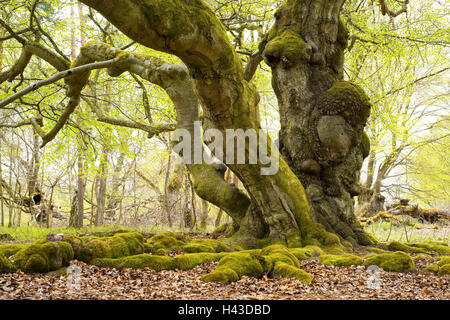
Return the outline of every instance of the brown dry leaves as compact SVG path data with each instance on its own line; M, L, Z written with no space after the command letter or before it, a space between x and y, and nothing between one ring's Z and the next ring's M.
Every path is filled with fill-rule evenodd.
M302 268L313 276L312 284L304 284L295 279L282 278L272 279L265 276L259 279L248 277L244 277L237 282L226 285L202 282L200 278L203 274L214 271L216 263L206 263L187 271L167 271L157 272L149 269L137 270L127 269L119 270L97 267L78 262L75 263L81 267L80 282L80 289L68 289L67 276L17 273L0 275L0 299L65 299L106 299L110 300L119 299L125 300L148 299L209 299L334 299L450 299L450 277L421 272L413 273L397 273L380 271L379 276L381 281L378 289L372 289L367 286L368 273L364 267L338 267L322 265L313 259L301 261Z

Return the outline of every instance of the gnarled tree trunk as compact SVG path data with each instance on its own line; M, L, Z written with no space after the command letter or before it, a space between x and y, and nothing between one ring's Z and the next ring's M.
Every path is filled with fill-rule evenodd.
M266 60L273 68L275 89L279 98L282 127L280 138L284 159L274 149L271 159L279 159L279 170L271 175L261 175L262 164L237 164L233 160L224 162L242 182L249 197L224 181L223 172L205 163L188 165L197 194L224 209L240 227L236 237L244 247L256 246L258 238L268 237L295 246L307 244L337 244L338 237L326 231L321 224L346 239L361 243L370 243L356 223L351 206L352 197L358 193L357 180L364 153L361 147L364 124L368 116L370 107L366 95L356 86L340 81L345 33L337 18L343 1L287 1L281 12L281 17L263 45ZM133 0L83 0L82 2L97 10L129 37L148 47L177 55L188 68L195 94L203 105L205 128L215 128L225 135L226 129L252 129L259 133L258 94L254 86L247 81L241 62L228 38L224 27L202 0L175 0L171 1ZM179 126L191 132L197 116L196 109L185 107L187 87L175 91L176 84L169 81L163 86L174 102L179 118ZM302 183L309 189L308 195L313 204L312 217L322 224L312 221L307 195ZM186 78L187 74L174 70L179 77ZM271 150L271 141L267 138L268 150ZM160 71L169 70L161 65ZM247 144L246 149L248 160L249 148ZM148 78L152 71L145 73Z
M362 163L368 152L369 142L363 131L365 124L370 113L369 99L361 88L349 82L343 80L343 64L344 50L347 44L347 30L339 18L339 12L344 0L288 0L275 14L276 22L260 46L265 60L272 68L273 77L272 84L278 99L281 127L279 138L280 151L305 188L311 207L312 218L322 224L328 230L355 244L368 244L370 241L355 218L353 197L360 194L359 175Z

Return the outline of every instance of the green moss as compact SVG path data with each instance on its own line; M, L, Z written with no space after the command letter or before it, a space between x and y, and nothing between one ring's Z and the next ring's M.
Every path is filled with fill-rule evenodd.
M413 261L411 257L407 254L398 250L397 252L388 253L376 254L369 255L365 257L365 265L367 266L374 265L378 266L386 271L401 272L407 271L411 271L415 270L415 266Z
M259 276L265 271L259 260L259 250L252 250L254 251L238 252L229 253L219 260L219 262L215 271L202 277L202 280L206 282L217 282L226 283L235 281L244 275L249 276Z
M110 248L108 244L104 241L102 241L98 239L91 239L86 243L82 246L77 257L76 258L81 261L87 262L88 263L92 260L98 258L102 258L111 256L110 255Z
M225 223L216 228L214 230L212 233L214 235L222 234L226 234L231 235L234 231L233 224L231 223Z
M434 260L434 258L428 254L421 253L413 257L413 261L430 261Z
M277 274L284 277L295 278L303 282L307 283L311 283L312 279L312 277L310 274L303 270L286 263L282 262L277 262L273 270L273 273Z
M112 258L116 258L126 256L132 255L132 251L129 248L128 243L127 245L127 240L122 237L118 236L114 236L105 239L106 244L109 245L109 249L108 256ZM138 253L143 253L141 252L135 252ZM141 250L144 251L144 249Z
M345 48L347 45L347 41L349 36L349 32L348 29L342 20L343 19L339 19L338 31L337 38L337 42L338 42Z
M308 258L308 254L306 249L305 251L303 248L289 248L289 252L293 254L297 259L298 260L304 260Z
M328 91L326 91L326 95L340 101L345 101L343 100L348 99L353 102L357 102L365 104L369 103L369 98L361 87L351 82L347 81L336 81Z
M244 275L249 276L260 276L263 274L275 274L290 277L295 277L301 281L309 283L312 279L310 275L299 268L300 266L297 256L303 259L317 250L313 248L287 248L282 245L276 244L261 249L249 250L245 250L238 252L229 253L220 259L215 271L202 277L203 281L209 282L211 281L225 283L235 281Z
M365 123L370 114L370 103L368 97L362 88L355 84L348 81L336 81L329 90L327 90L323 97L323 101L319 102L324 113L330 115L341 115L349 122L353 125L360 125Z
M203 252L201 253L193 253L189 254L177 255L174 258L174 263L177 269L184 270L191 269L200 264L208 262L217 261L221 259L227 253L209 253Z
M445 264L439 268L439 274L446 275L450 275L450 264Z
M190 243L183 246L182 249L185 252L191 253L206 252L215 252L215 250L213 246L206 244L196 242L198 243Z
M129 233L119 233L114 235L113 238L117 238L122 239L124 240L128 248L129 255L133 255L140 254L144 252L144 238L142 234L137 232L131 232ZM114 250L112 250L112 256L119 256L114 254Z
M428 251L422 248L419 248L411 246L401 243L397 241L392 241L387 245L387 249L391 251L399 251L415 253L428 253Z
M107 267L119 269L126 268L139 269L148 268L152 269L156 271L167 270L171 270L175 269L175 265L173 257L169 257L154 255L142 254L130 256L115 259L111 258L102 258L93 260L92 264L102 267Z
M366 132L364 130L363 133L361 137L361 143L360 148L362 152L363 156L363 158L365 158L369 155L370 151L370 139Z
M48 272L47 275L67 275L67 267L62 267L62 268L52 271Z
M228 245L221 241L212 239L193 239L181 247L181 250L185 252L191 253L202 252L221 252L230 251L230 249Z
M66 265L73 259L74 255L72 247L69 243L63 241L49 242L42 243L42 240L25 247L12 256L12 259L17 267L23 271L29 273L42 273L58 269Z
M287 264L292 265L298 268L300 265L298 260L294 254L288 250L285 246L279 245L273 245L265 248L261 250L261 255L264 256L264 259L269 266L265 269L272 269L276 262L283 262Z
M289 65L294 65L298 61L302 60L307 61L309 60L312 52L310 47L301 37L298 33L292 30L286 29L276 35L271 40L264 44L264 54L266 57L285 58L284 63L289 63Z
M328 255L321 255L319 258L322 264L327 265L341 266L362 265L364 260L360 257L355 255L350 254L338 255L332 255L326 254Z
M139 232L130 232L128 233L118 233L111 237L97 237L93 236L79 237L72 235L65 235L64 240L71 244L74 251L74 255L76 259L87 263L94 259L101 258L115 258L145 253L144 238Z
M420 243L407 243L407 245L418 248L422 248L433 251L440 254L446 255L450 255L450 248L447 243L443 242L440 242L428 240Z
M13 272L17 269L16 268L12 262L6 257L5 256L0 254L0 274L3 273L8 273Z
M438 273L439 269L439 266L436 264L432 264L430 265L423 269L427 272Z
M302 260L306 259L310 257L316 257L321 255L325 253L324 252L320 247L316 246L313 246L309 245L311 246L307 246L300 248L288 248L289 252L291 252L298 260Z
M320 224L311 222L309 225L305 226L304 231L308 237L303 241L305 245L313 245L322 247L327 246L333 246L342 247L339 237L335 234L326 231L324 227Z
M437 258L439 262L437 263L440 267L446 264L450 264L450 256L442 256Z
M9 257L13 255L26 246L28 246L28 244L7 244L5 245L1 245L0 248L0 255L4 255L5 257Z
M201 279L202 281L207 282L217 282L225 284L231 282L233 282L239 280L239 275L233 269L224 267L219 270L215 270L214 272L204 275Z
M152 254L162 255L166 254L170 251L174 251L181 250L181 247L185 244L183 240L185 239L181 236L177 236L175 233L169 232L164 232L156 235L148 239L148 243L152 246Z
M380 254L381 253L388 253L389 251L387 250L375 247L368 247L365 249L369 252L372 252Z

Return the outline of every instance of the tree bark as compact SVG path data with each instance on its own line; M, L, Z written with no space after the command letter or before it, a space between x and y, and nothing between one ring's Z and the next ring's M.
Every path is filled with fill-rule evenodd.
M280 151L305 188L311 207L311 215L314 220L320 223L329 231L354 244L367 244L371 242L355 218L353 197L360 194L359 175L363 160L367 155L369 146L367 137L363 137L363 129L370 113L370 102L362 89L351 83L343 80L343 64L344 50L347 44L348 32L339 18L339 12L344 1L318 0L288 0L275 14L276 22L260 46L265 60L272 68L272 84L278 99L281 125L279 136Z

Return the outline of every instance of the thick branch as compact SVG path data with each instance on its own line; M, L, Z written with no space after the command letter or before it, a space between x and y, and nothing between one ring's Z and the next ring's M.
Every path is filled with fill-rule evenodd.
M380 7L382 15L388 15L391 17L396 17L401 14L407 12L407 6L409 2L409 0L406 0L402 2L402 5L400 9L396 11L393 11L389 9L385 1L386 0L379 0Z

